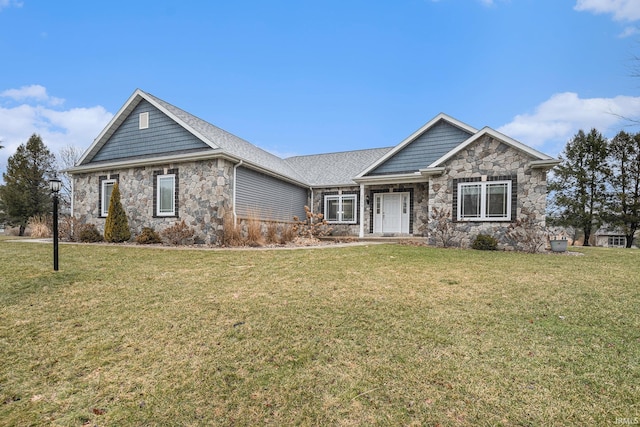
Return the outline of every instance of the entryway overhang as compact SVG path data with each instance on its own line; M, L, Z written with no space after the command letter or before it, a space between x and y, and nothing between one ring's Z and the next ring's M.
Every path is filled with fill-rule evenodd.
M428 176L424 176L419 172L414 172L401 174L383 175L367 176L354 178L355 182L361 185L373 185L396 184L400 184L420 182L428 182Z
M429 182L429 175L425 175L420 171L415 172L401 174L383 175L356 177L354 181L360 185L360 200L365 200L365 187L373 185L382 185L407 184L421 182ZM364 238L364 230L365 210L364 203L360 203L360 213L359 211L360 220L359 237Z

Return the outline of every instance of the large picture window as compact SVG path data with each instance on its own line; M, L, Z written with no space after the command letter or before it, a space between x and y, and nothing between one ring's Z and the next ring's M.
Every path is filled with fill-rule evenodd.
M176 185L175 174L171 174L167 175L157 175L157 189L156 202L157 200L156 212L158 216L175 216L176 212L175 205Z
M116 181L115 179L105 179L101 181L101 194L100 213L102 217L107 217L109 208L110 201L113 190L114 185Z
M324 199L324 213L326 221L332 223L357 223L357 194L347 194L345 195L326 195Z
M457 209L459 221L485 221L510 220L511 214L511 181L490 181L486 182L464 182L458 183L458 204Z

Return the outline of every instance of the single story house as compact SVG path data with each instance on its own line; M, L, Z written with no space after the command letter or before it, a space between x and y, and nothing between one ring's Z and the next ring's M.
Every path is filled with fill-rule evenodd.
M595 246L604 247L618 248L622 248L626 247L627 243L627 238L623 230L619 228L612 229L606 226L597 230L594 234L595 242ZM634 242L636 239L634 235Z
M435 209L445 213L460 238L459 244L467 247L471 238L481 232L491 234L501 240L509 224L524 216L544 227L547 190L547 171L559 161L488 127L479 130L445 114L439 114L396 145L391 147L280 158L142 90L136 90L71 169L73 189L71 214L84 223L92 223L103 230L113 183L118 182L122 200L134 235L146 226L160 230L183 220L195 230L198 242L219 245L226 219L241 222L251 217L264 221L291 222L294 216L305 218L304 205L323 214L336 233L355 236L424 236L433 239L434 224L431 217Z

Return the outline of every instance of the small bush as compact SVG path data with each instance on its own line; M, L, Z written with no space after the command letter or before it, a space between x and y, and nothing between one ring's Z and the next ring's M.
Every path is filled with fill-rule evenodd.
M176 246L181 245L185 245L193 243L193 238L195 234L194 230L187 225L183 219L181 222L177 222L172 226L162 231L162 236L171 244Z
M149 227L143 227L141 232L135 239L138 244L153 244L162 243L162 240L160 236L153 228Z
M58 230L60 239L66 241L75 242L80 241L79 237L79 233L82 229L82 225L78 219L74 217L70 216L62 216L59 221L59 226Z
M80 228L78 235L78 241L86 243L92 243L99 242L103 241L103 237L97 229L94 224L83 224Z
M256 247L263 246L265 242L264 238L262 234L262 225L259 219L252 215L247 221L247 245Z
M243 243L241 233L241 229L240 225L235 223L233 213L226 213L223 219L223 229L222 244L226 246L241 246Z
M530 253L536 253L541 251L544 247L546 243L546 236L545 231L540 224L530 212L523 209L521 216L514 222L510 224L506 234L507 238L513 246L515 250Z
M472 244L472 248L478 250L497 250L498 240L493 237L489 235L483 234L478 234Z
M291 224L283 224L282 231L281 229L280 242L281 244L285 244L294 240L296 236L296 232L293 225Z
M30 232L31 237L38 238L44 238L51 237L52 234L50 226L51 222L51 219L44 215L37 215L29 218L28 225Z
M268 224L267 222L266 237L266 242L269 244L275 244L279 243L278 235L277 231L278 227L277 223L273 222L269 222Z
M120 199L119 184L116 182L113 187L108 211L108 215L105 224L104 239L109 242L119 243L127 241L131 238L131 233L129 228L127 216Z
M294 233L296 233L298 237L314 239L320 237L329 235L332 231L325 219L322 213L313 214L308 206L304 206L305 212L305 220L300 220L297 216L293 218L295 222L293 229Z
M433 207L429 215L429 222L432 234L437 245L441 244L444 248L455 245L459 245L459 236L455 226L451 219L451 213L449 209Z

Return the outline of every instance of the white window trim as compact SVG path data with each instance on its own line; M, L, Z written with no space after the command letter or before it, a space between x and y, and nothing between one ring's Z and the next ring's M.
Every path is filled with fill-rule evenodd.
M483 181L461 182L458 183L457 212L457 221L475 222L498 221L507 221L511 219L511 204L512 182L511 180L503 180L499 181ZM505 216L501 217L488 217L486 213L487 187L496 184L507 184L506 205L506 209ZM467 218L462 216L462 202L463 204L462 189L464 186L480 186L481 193L480 198L480 216Z
M324 219L329 223L357 224L358 211L357 206L357 194L345 194L341 195L339 194L335 195L324 195L324 209L325 215ZM326 214L328 211L328 204L329 200L338 200L338 220L329 220ZM343 201L346 199L353 200L353 220L349 221L345 221L343 218L344 211L343 206Z
M117 183L115 179L104 179L101 183L101 206L100 208L102 217L107 217L108 215L108 210L109 206L110 198L106 198L105 190L107 184L113 184Z
M176 206L175 199L176 183L175 174L165 174L163 175L157 175L156 178L156 212L156 216L176 216ZM169 212L160 212L161 194L160 195L161 188L160 183L161 179L166 179L170 178L172 182L172 186L171 211Z

